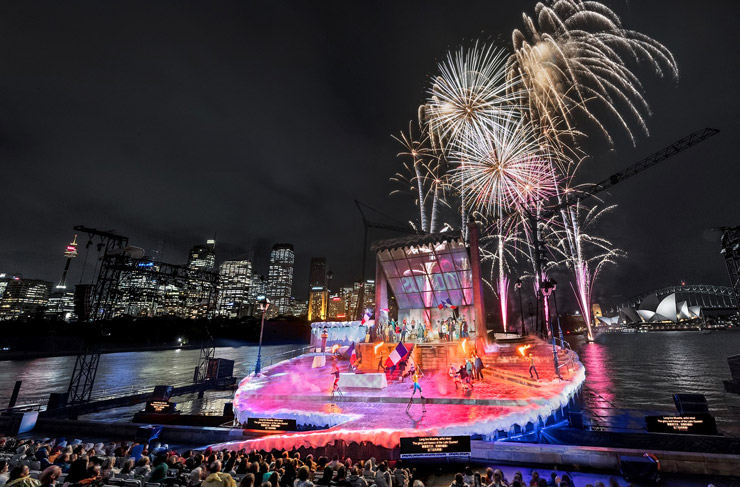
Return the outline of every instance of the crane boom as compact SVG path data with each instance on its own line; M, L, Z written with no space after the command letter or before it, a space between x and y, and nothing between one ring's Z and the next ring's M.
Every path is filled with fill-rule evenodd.
M610 188L654 166L719 133L719 129L709 128L704 129L694 132L676 141L670 145L646 157L632 165L591 186L587 189L578 193L577 195L566 197L562 203L551 209L554 212L575 204Z

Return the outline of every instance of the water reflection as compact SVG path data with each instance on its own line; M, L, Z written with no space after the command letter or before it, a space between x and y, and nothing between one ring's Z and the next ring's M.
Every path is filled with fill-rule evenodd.
M708 335L695 332L664 332L629 334L603 334L598 336L595 343L585 344L581 337L575 337L572 342L587 370L586 385L620 408L650 409L675 411L672 395L676 393L698 393L706 396L711 411L717 419L718 426L724 431L740 437L740 396L725 393L722 380L729 379L729 369L726 358L740 353L740 330L727 331L714 331Z
M200 350L178 350L115 353L101 355L94 391L127 387L132 385L137 388L163 384L177 384L192 381L194 370L198 362ZM16 380L22 380L23 384L19 396L18 404L41 402L45 404L51 392L66 392L75 362L75 356L65 356L16 361L0 361L0 390L6 403L9 398ZM242 346L240 347L220 347L216 349L216 357L235 360L234 372L237 377L244 377L253 369L257 354L257 346ZM300 345L263 346L263 364L269 365L269 357L299 347Z

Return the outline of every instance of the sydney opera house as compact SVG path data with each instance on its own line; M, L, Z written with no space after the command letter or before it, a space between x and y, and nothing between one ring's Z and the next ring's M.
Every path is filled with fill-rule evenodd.
M648 323L672 323L689 322L701 319L702 311L700 306L689 306L686 301L677 301L675 292L661 299L655 294L651 294L643 299L638 308L623 307L619 311L619 315L611 317L601 317L597 318L605 325L615 325L624 324L626 325Z

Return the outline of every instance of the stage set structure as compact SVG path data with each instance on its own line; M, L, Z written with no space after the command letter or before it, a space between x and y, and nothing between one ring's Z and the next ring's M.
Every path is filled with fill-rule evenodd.
M261 431L258 438L215 445L219 448L258 450L284 449L318 453L358 454L353 448L364 447L362 454L398 458L402 438L434 437L454 435L494 441L537 435L542 428L563 419L580 393L586 372L574 351L558 346L557 373L551 344L533 336L496 336L487 330L476 226L469 226L468 242L454 233L416 236L376 242L370 247L376 255L376 288L374 317L370 309L362 321L340 322L319 322L312 324L311 345L309 352L264 368L260 374L252 374L241 381L234 399L235 416L243 428L283 421L280 431ZM469 362L483 365L480 373L468 380L461 371ZM446 322L457 326L455 333L441 327ZM394 298L398 308L390 315L390 297ZM405 332L402 337L395 325L406 323ZM416 394L414 376L424 392Z

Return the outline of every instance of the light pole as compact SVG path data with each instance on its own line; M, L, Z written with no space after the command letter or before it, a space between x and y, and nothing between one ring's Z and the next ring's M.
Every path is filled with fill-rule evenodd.
M262 312L261 327L259 345L258 352L258 356L255 368L255 375L259 375L261 371L261 351L263 338L265 315L267 310L270 305L269 299L264 295L257 295L257 301L259 305Z
M521 291L522 285L522 281L520 277L515 283L515 289L517 289L519 296L520 311L521 323L521 335L524 336L526 334L524 317L523 310Z
M564 348L564 339L562 331L558 309L556 293L557 286L557 282L551 278L550 281L552 285L553 296L558 326L559 336L561 344L561 348L565 349Z
M326 307L323 320L328 321L329 319L329 299L331 295L331 282L334 276L333 271L329 270L326 274L326 279L327 283L326 290Z
M540 289L543 295L544 314L545 324L549 326L550 332L552 339L552 348L554 363L554 368L556 376L560 379L562 379L559 370L559 363L557 353L556 340L553 325L550 319L549 304L549 298L553 290L553 284L548 280L541 282Z

